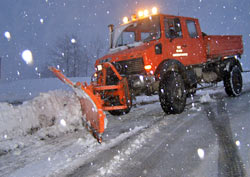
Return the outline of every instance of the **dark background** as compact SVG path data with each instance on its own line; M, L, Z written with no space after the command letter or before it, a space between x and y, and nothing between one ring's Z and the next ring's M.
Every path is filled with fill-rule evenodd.
M54 48L57 39L67 34L69 35L74 34L78 36L85 46L94 39L98 38L102 40L106 50L108 45L108 24L113 24L118 25L124 16L129 16L137 12L138 10L147 8L150 9L155 5L161 13L193 17L199 18L202 30L208 34L230 34L234 35L239 34L243 35L245 52L241 60L244 68L250 68L249 59L250 54L249 50L250 44L250 0L198 0L141 0L49 0L1 0L0 5L0 56L2 59L2 76L1 80L10 80L34 78L39 78L38 74L44 66L52 60L49 50ZM26 49L32 50L34 61L33 65L28 65L22 60L21 53ZM10 42L5 38L4 34L7 30L11 35ZM43 18L43 24L39 21Z

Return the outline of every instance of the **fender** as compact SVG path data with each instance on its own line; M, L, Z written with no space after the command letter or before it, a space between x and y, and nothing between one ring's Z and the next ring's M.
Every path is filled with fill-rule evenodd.
M185 66L179 61L174 59L167 59L163 61L162 61L159 65L155 72L157 80L160 80L162 76L168 72L173 71L179 72L182 76L186 85L189 86L191 86L198 82L195 74L192 70L187 70Z
M231 70L233 66L237 65L242 73L243 71L241 64L238 59L230 58L230 59L223 61L226 62L226 66L224 70L228 72L230 72L230 70Z

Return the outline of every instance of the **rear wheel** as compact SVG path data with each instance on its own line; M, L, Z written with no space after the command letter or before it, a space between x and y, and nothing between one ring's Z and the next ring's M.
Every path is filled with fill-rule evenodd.
M242 86L243 84L241 72L240 68L236 65L231 68L230 72L227 72L224 78L224 82L225 92L230 96L235 96L233 97L240 95L240 94L242 90Z
M185 86L182 76L177 72L172 72L165 74L160 82L159 89L159 97L161 106L165 113L166 112L168 114L177 114L183 112L186 104L186 97L187 97L186 93Z

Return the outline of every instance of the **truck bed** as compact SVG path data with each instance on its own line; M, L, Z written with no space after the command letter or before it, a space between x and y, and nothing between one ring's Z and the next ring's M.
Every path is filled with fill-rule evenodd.
M206 48L207 56L208 59L218 58L219 57L230 56L243 53L243 49L242 36L240 35L207 35L209 36L204 36L204 40Z

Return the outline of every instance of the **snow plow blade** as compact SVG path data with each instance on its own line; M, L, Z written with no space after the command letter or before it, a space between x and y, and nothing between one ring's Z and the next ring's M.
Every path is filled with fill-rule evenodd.
M87 86L86 82L84 85L80 82L78 82L74 83L65 76L62 73L62 72L54 67L49 67L50 70L63 82L71 87L77 96L80 102L84 124L97 140L100 144L102 141L102 136L105 127L104 120L106 117L105 112L104 114L102 107L101 100L100 98L95 96L92 91L91 86Z

